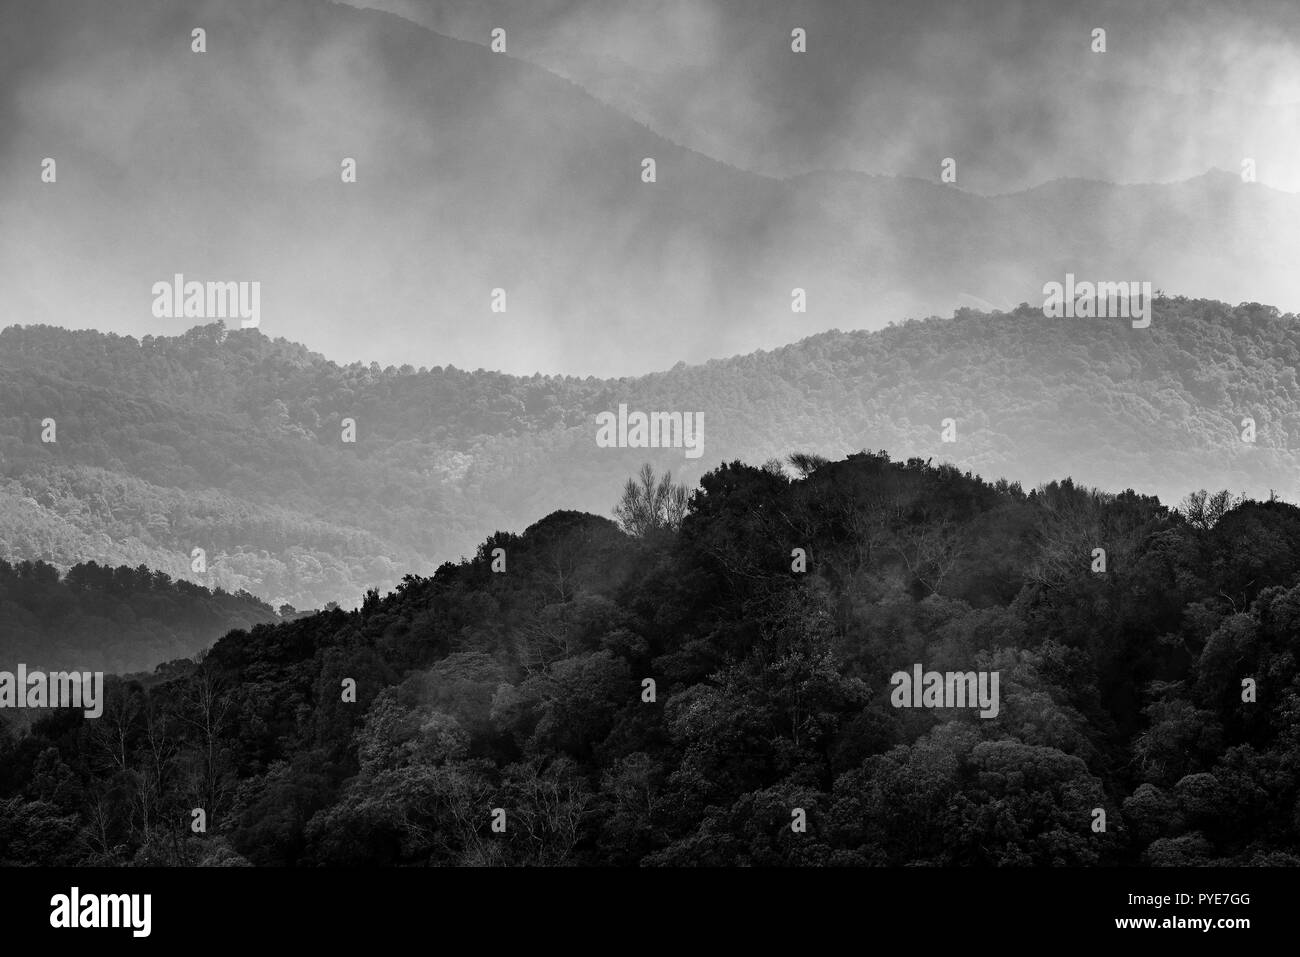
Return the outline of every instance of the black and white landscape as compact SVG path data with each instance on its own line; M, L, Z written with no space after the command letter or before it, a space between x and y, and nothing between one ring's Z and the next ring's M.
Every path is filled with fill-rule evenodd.
M740 0L5 0L0 23L0 864L52 866L1291 866L1300 864L1300 11L1293 3Z

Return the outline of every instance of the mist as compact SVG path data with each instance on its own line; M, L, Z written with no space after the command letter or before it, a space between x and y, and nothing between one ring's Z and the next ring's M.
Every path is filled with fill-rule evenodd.
M779 347L829 329L872 329L965 306L1005 309L1041 299L1043 284L1075 275L1150 282L1170 292L1300 308L1291 274L1298 254L1294 146L1297 93L1293 15L1280 6L1201 6L1194 14L1159 5L1050 8L1050 4L780 5L680 1L650 8L629 4L375 3L381 10L308 0L179 3L65 0L5 6L0 113L1 325L42 323L140 336L179 333L202 317L155 318L150 289L178 273L200 282L260 282L264 334L299 341L337 361L619 377ZM808 29L808 53L790 52L791 23ZM1107 53L1090 52L1093 23L1106 24ZM493 25L507 29L506 53L486 46ZM207 30L207 52L191 52L193 27ZM57 182L41 181L44 159L57 160ZM642 181L644 158L656 160L656 182ZM356 160L356 183L340 179L345 160ZM1253 159L1256 182L1242 182L1242 159ZM944 159L954 160L955 182L940 181ZM806 312L791 309L795 289L806 291Z

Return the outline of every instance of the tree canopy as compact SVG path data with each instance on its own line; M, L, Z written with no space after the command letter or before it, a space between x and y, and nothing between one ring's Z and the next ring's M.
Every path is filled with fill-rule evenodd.
M1108 495L1064 479L1029 489L924 461L862 452L797 475L731 462L704 474L678 530L633 537L605 517L557 511L519 533L497 532L471 557L373 594L356 611L333 610L229 632L197 663L111 683L103 718L52 711L25 734L0 732L0 829L7 862L324 864L702 864L1023 865L1300 863L1300 746L1294 718L1300 683L1293 643L1300 620L1300 509L1279 500L1238 502L1210 523L1134 491ZM1000 711L990 720L964 708L898 708L891 704L890 674L918 662L933 670L999 674ZM193 808L206 810L207 832L190 830ZM492 808L504 809L505 831L493 830Z

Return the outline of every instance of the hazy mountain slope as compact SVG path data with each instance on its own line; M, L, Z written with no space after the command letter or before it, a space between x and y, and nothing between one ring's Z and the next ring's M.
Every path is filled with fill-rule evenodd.
M1300 308L1291 279L1300 249L1300 199L1221 173L1170 186L1130 187L1063 181L1009 196L983 197L937 183L937 164L913 180L826 172L781 181L747 173L673 144L558 76L507 55L435 34L392 15L318 2L60 0L6 4L0 14L0 216L7 236L0 254L0 323L45 323L134 334L171 334L194 323L152 316L152 285L172 278L261 282L261 328L339 358L618 375L776 346L832 327L860 329L982 302L1004 307L1041 298L1042 285L1069 272L1094 279L1145 280L1174 292ZM190 52L190 29L207 29L207 53ZM358 182L340 182L342 158L358 160ZM43 157L58 160L58 182L40 182ZM790 310L794 287L808 290L808 312ZM640 181L644 157L657 160L657 183ZM496 287L507 292L507 313L489 311Z
M741 168L783 177L828 168L913 176L933 176L945 155L959 159L959 183L978 192L1004 192L1068 175L1127 183L1184 179L1215 165L1237 168L1244 155L1255 158L1260 181L1291 190L1300 188L1300 172L1293 163L1300 120L1300 15L1284 0L1244 0L1230 4L1110 0L806 0L430 0L346 0L354 6L387 10L451 36L486 45L493 27L507 30L510 54L560 73L665 136ZM791 53L791 29L807 30L807 53ZM1107 29L1107 52L1092 52L1092 30Z
M830 332L778 349L630 379L604 380L335 364L302 348L249 330L223 336L217 325L146 341L46 328L9 328L0 337L0 557L137 563L303 607L356 602L368 586L390 587L404 575L468 553L491 531L515 529L559 507L608 514L625 479L646 459L690 482L723 460L759 461L798 450L834 455L867 448L951 462L989 477L1014 476L1030 483L1065 477L1109 489L1143 488L1173 504L1199 486L1295 498L1300 451L1300 337L1295 318L1264 306L1164 298L1147 330L1134 330L1126 320L1047 320L1036 307L992 316L964 310L957 318L909 322L877 332ZM683 449L599 448L595 416L622 403L632 411L703 413L703 455L689 459ZM189 575L195 547L208 552L207 577ZM49 416L58 422L57 443L42 443L40 422ZM1242 418L1256 420L1256 443L1241 440ZM357 422L356 444L341 441L345 417ZM941 422L956 421L956 443L941 441Z

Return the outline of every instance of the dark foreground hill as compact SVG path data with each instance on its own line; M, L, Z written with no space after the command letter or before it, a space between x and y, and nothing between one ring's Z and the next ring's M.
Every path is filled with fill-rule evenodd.
M356 604L367 588L391 589L407 573L428 574L441 562L469 554L484 536L562 508L607 515L625 478L647 459L691 484L723 460L763 461L796 448L837 458L867 448L950 462L988 476L1017 476L1027 487L1064 476L1104 489L1140 488L1174 503L1198 486L1294 498L1300 466L1300 323L1268 306L1158 298L1150 328L1134 330L1127 320L1046 319L1033 305L1008 313L959 312L955 318L911 321L876 332L828 332L782 348L629 379L509 376L491 372L336 364L301 347L251 330L225 334L218 323L172 337L136 339L44 327L10 328L0 334L0 558L44 560L66 567L82 561L137 565L301 608ZM684 449L600 448L596 417L622 404L631 410L703 414L702 455L692 459ZM207 572L194 573L193 549L205 549ZM42 442L45 419L57 422L57 442ZM356 443L343 443L343 420L356 422ZM943 420L953 419L955 442L943 442ZM1243 441L1245 418L1255 421L1255 442Z
M1064 481L1027 493L944 467L862 453L832 464L799 458L805 479L735 463L707 473L682 525L631 538L605 518L559 511L518 534L497 533L471 559L369 596L357 612L334 611L226 635L200 664L149 686L117 681L101 719L60 711L20 739L0 735L0 842L5 863L510 864L874 864L878 865L1300 864L1297 630L1300 626L1300 509L1277 500L1191 507L1184 516L1141 494L1097 495ZM914 669L998 675L997 707L898 708L891 676ZM191 831L201 808L207 833Z

